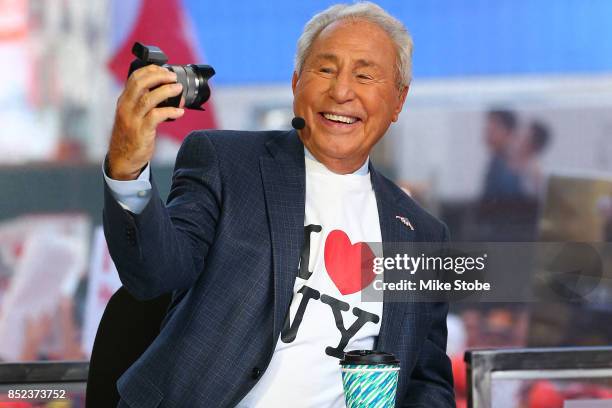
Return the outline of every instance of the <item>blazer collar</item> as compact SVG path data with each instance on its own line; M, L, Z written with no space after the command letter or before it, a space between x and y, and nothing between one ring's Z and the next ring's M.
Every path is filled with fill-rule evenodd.
M383 176L370 164L371 179L377 202L383 247L383 256L388 257L396 256L383 243L416 241L416 232L410 220L413 216L411 205L412 201L408 196L389 180ZM401 333L401 323L408 306L398 302L390 302L390 292L385 291L383 295L383 315L378 339L375 346L376 350L398 353L397 345L399 340L406 333ZM384 281L388 280L384 274Z
M267 214L270 225L272 249L273 269L274 301L273 306L274 312L273 337L274 347L282 329L293 294L293 288L299 265L300 253L304 240L305 186L305 174L304 147L295 129L270 140L266 145L269 155L264 154L260 159L260 163Z

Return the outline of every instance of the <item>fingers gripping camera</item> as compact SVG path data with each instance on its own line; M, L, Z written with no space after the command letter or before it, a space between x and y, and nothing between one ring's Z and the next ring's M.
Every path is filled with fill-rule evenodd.
M184 108L196 110L205 110L201 107L210 97L210 88L207 81L215 74L215 70L209 65L188 64L186 65L173 65L167 64L168 58L162 50L155 46L147 46L135 41L132 49L132 53L137 59L132 62L129 70L128 77L136 70L145 66L153 64L163 67L177 74L177 82L182 84L183 88L182 94L167 99L158 105L158 107L178 107L182 97L185 102Z

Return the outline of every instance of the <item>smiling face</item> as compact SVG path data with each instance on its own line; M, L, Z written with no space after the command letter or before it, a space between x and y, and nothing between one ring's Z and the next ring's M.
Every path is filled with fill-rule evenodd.
M408 89L398 87L397 54L393 41L385 31L375 24L362 20L341 20L328 25L315 39L304 62L301 73L293 73L294 114L305 119L306 127L299 132L302 142L316 158L334 172L344 174L357 170L365 161L371 149L382 137L391 123L398 120Z

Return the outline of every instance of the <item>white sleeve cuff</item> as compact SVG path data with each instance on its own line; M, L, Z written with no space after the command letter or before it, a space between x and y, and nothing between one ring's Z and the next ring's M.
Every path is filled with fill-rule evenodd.
M137 179L128 181L122 181L111 179L106 173L103 166L104 179L112 194L122 208L136 214L141 213L148 203L152 194L152 188L150 180L150 164L149 162Z

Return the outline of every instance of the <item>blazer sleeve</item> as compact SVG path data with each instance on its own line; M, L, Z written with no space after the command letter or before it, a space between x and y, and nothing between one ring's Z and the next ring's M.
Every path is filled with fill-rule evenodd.
M150 299L175 290L184 290L192 286L203 269L207 253L214 239L221 206L222 188L217 155L213 144L204 132L192 132L184 141L177 155L171 190L166 205L162 204L155 182L151 177L152 197L140 214L135 214L123 209L115 199L105 183L104 192L103 226L110 254L117 268L122 283L133 296L141 300Z
M431 327L422 347L417 361L412 373L402 406L404 408L427 408L431 407L442 408L455 408L455 403L451 362L446 353L447 335L446 321L449 307L447 302L436 302L430 304ZM448 229L444 224L441 241L447 242L451 239Z

